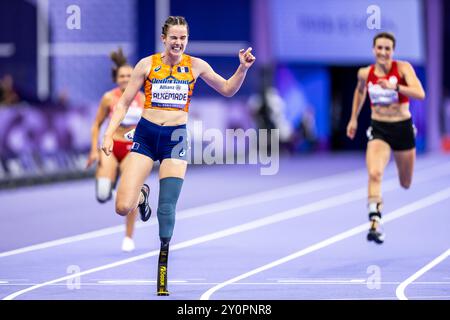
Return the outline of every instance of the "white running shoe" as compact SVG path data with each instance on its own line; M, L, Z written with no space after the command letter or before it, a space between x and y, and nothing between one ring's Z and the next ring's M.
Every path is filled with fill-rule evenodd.
M135 249L135 245L133 239L129 238L130 237L126 237L123 239L122 246L122 251L126 252L130 252L134 250Z

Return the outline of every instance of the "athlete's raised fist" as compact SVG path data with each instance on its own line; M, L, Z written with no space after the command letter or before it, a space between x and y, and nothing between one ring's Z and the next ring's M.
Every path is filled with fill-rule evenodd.
M252 47L250 47L246 50L242 49L239 51L239 57L241 65L245 67L246 69L250 68L256 59L252 54L251 51L252 51Z

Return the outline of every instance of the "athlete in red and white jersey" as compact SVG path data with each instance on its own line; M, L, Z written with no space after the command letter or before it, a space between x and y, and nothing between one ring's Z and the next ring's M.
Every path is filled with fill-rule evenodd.
M135 127L139 121L143 110L145 97L143 93L139 91L131 102L128 111L113 135L113 150L111 158L99 151L98 142L100 127L107 118L111 118L118 103L130 79L133 68L127 64L126 59L120 49L119 51L111 53L111 58L115 64L115 66L112 71L113 80L117 85L117 87L105 93L102 98L97 112L95 120L92 126L91 149L87 164L88 167L97 161L96 180L96 197L99 202L104 203L112 198L112 192L116 184L118 178L118 174L122 171L127 161L132 144L124 135ZM132 239L137 211L136 209L134 212L126 217L126 234L122 244L122 250L128 252L134 250L135 246Z
M354 138L357 128L357 119L368 91L371 104L371 124L367 131L368 144L366 154L366 160L369 178L368 185L368 199L369 219L371 223L367 239L380 244L384 242L384 234L380 227L382 203L381 185L384 170L389 161L392 149L397 168L401 187L407 189L411 185L416 154L415 141L415 130L409 109L409 98L425 99L425 92L410 63L403 61L392 60L395 47L395 37L390 33L383 32L376 35L373 40L373 53L375 57L375 64L359 69L357 77L358 81L354 94L351 118L347 127L347 135L350 139Z

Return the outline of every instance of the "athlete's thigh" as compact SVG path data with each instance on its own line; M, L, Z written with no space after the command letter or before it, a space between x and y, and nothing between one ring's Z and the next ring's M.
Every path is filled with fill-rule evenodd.
M413 149L401 151L395 151L393 152L399 175L401 181L405 179L410 181L413 173L416 155L416 150L414 147Z
M159 178L162 179L168 177L176 177L184 179L187 168L187 161L179 159L169 158L165 158L162 162L160 166L159 173Z
M130 152L123 160L121 166L121 177L119 183L117 195L117 201L124 200L127 202L129 201L137 203L141 187L150 173L153 165L153 160L146 156L139 153L134 152Z
M130 160L130 154L131 156L132 152L129 152L122 160L119 164L120 173L122 174L122 172L123 172L130 161L129 158Z
M378 171L382 173L388 162L390 158L391 150L390 146L384 141L380 139L375 139L368 142L367 147L366 154L366 158L367 168L370 173L374 170Z

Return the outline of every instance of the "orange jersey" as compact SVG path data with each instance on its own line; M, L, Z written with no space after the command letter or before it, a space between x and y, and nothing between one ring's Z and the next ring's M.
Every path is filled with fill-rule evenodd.
M144 107L143 102L142 92L138 92L137 94L131 103L125 116L120 125L123 126L136 126L140 119ZM118 102L123 92L118 87L110 91L112 99L112 101L109 107L110 108L110 112L109 116L111 117Z
M164 64L161 57L161 53L151 55L152 63L150 72L145 82L145 108L164 110L181 110L188 112L189 106L193 92L195 81L192 71L191 57L187 55L183 54L180 63L172 67Z

